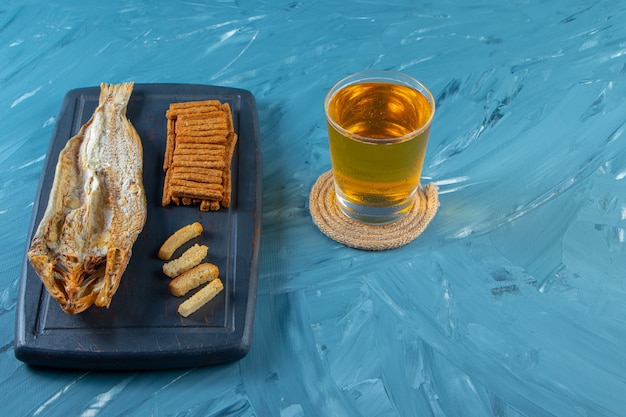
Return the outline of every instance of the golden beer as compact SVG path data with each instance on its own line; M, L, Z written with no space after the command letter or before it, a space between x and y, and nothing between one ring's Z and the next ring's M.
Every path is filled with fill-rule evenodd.
M383 224L396 220L409 211L414 200L419 183L426 151L431 122L435 107L433 98L429 91L417 81L402 74L383 71L356 74L340 82L329 92L325 104L327 119L331 162L339 206L346 215L361 222ZM355 82L351 77L358 77Z

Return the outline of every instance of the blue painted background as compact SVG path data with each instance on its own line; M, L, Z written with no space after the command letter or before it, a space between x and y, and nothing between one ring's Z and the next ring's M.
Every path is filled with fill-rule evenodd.
M626 1L458 0L424 1L110 1L3 1L0 7L0 237L0 404L14 416L369 416L626 416L626 107ZM19 275L36 188L61 102L68 89L126 80L219 85L249 89L257 99L262 136L264 204L260 276L254 337L249 355L239 362L217 367L152 373L99 373L31 368L14 359L13 330ZM371 253L346 248L328 239L311 223L307 195L318 175L330 168L322 102L330 85L347 74L366 69L393 69L412 75L429 86L438 103L422 180L439 184L441 206L436 218L417 241L394 251Z

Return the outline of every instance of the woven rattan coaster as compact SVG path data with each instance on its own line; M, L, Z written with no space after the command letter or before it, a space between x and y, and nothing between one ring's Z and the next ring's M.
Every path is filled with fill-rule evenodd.
M314 222L323 233L332 239L347 246L359 249L376 251L392 249L405 245L418 237L426 228L435 215L439 206L437 185L430 183L423 189L419 188L417 198L409 213L400 219L392 223L383 225L369 225L357 222L347 217L338 207L335 195L332 171L327 171L320 176L312 188L310 195L310 211Z

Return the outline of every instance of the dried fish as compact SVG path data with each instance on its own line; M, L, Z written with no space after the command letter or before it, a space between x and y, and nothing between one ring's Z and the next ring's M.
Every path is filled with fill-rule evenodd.
M132 248L146 221L147 207L142 175L143 169L143 150L140 137L126 116L127 106L134 86L133 82L120 84L101 84L99 104L89 121L83 125L77 135L71 138L60 153L46 210L33 238L28 254L29 260L49 293L68 314L78 314L93 305L108 307L131 257Z

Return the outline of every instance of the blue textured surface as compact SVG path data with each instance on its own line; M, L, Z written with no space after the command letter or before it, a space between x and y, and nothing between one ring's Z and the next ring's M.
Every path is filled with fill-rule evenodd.
M356 1L82 2L4 0L0 5L0 231L4 241L0 257L0 402L16 416L123 415L180 416L623 416L626 412L626 140L626 4L621 1L460 1ZM31 368L16 360L12 350L17 285L38 178L62 98L69 89L125 80L223 85L250 90L257 98L262 137L264 182L264 208L259 290L254 337L249 355L239 362L218 367L154 373L95 373ZM435 181L440 187L441 209L426 233L411 244L391 252L369 253L346 248L326 238L314 226L308 213L308 192L318 175L330 168L322 102L327 89L345 74L366 69L394 69L413 75L430 87L438 103L424 170L424 182Z

